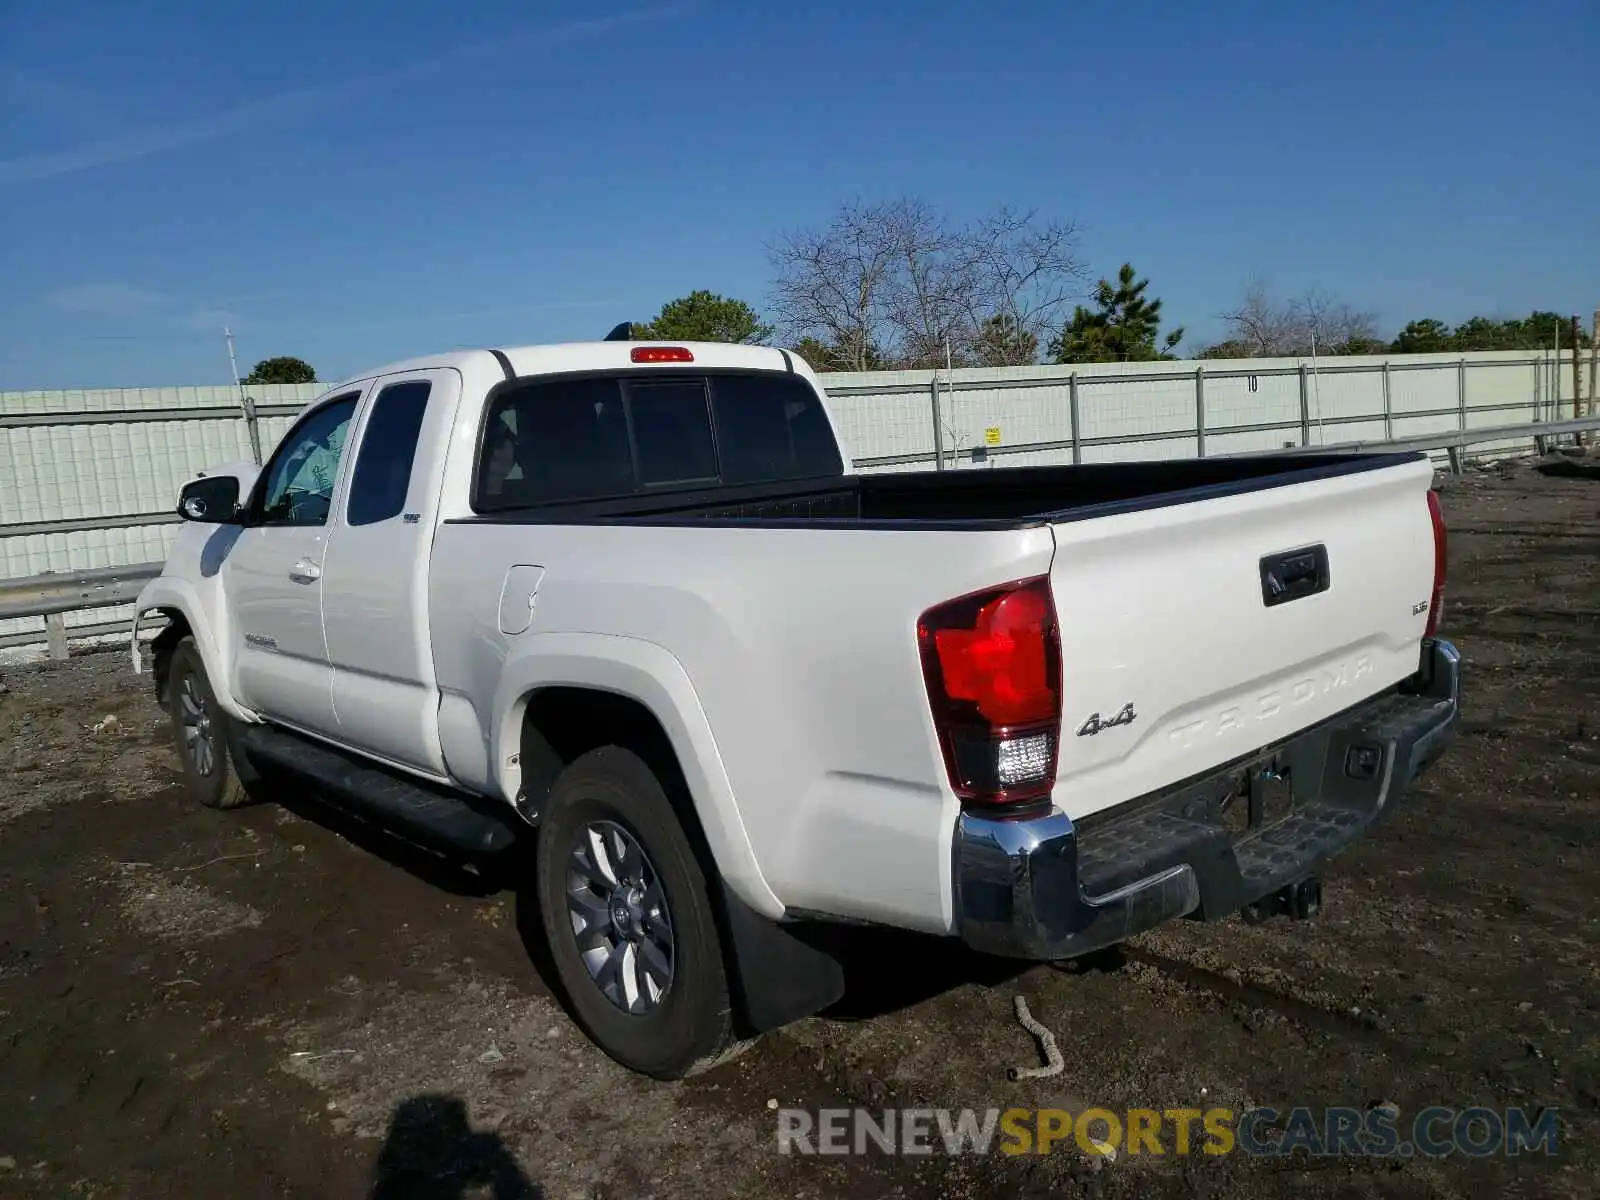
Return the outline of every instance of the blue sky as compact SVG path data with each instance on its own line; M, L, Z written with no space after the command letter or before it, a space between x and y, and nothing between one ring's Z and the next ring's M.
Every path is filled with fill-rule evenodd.
M1079 222L1084 256L1097 276L1131 259L1196 345L1221 334L1217 316L1256 274L1285 295L1315 287L1397 324L1414 316L1591 312L1600 299L1600 158L1589 135L1600 94L1600 13L1589 0L1532 5L1451 2L1042 4L878 3L808 6L692 1L674 5L305 3L123 5L9 0L0 14L0 389L226 382L223 325L234 327L242 368L273 354L301 355L327 380L397 358L459 346L589 338L699 286L763 302L770 274L764 246L777 231L824 223L841 200L917 194L962 219L1006 203Z

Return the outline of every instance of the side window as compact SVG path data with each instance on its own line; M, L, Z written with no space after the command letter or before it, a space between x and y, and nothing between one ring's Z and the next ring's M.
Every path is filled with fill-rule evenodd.
M841 475L842 460L822 402L816 391L800 378L787 376L728 375L713 377L712 388L719 457L724 483L735 484Z
M358 397L352 394L326 403L289 431L267 466L259 519L261 523L287 525L325 525L338 475L339 465Z
M616 379L593 378L529 383L498 394L489 413L478 468L478 508L485 510L625 494L635 491L636 485L620 385Z
M379 392L365 426L355 464L346 510L346 520L353 527L386 521L400 515L404 508L431 387L427 380L414 380L388 385Z
M703 378L629 384L627 389L638 463L639 482L646 485L680 484L717 479L718 469Z

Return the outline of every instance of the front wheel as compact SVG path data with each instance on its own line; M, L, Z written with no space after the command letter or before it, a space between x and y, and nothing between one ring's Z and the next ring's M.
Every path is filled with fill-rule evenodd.
M588 752L565 769L554 784L538 835L536 882L542 923L558 978L578 1022L605 1052L627 1067L661 1079L679 1079L719 1060L732 1041L732 1008L717 928L705 874L659 780L641 757L614 745Z
M217 701L193 637L184 637L173 650L168 677L168 704L183 771L185 792L194 800L209 808L230 809L249 803L252 799L245 782L255 778L233 744L230 720Z

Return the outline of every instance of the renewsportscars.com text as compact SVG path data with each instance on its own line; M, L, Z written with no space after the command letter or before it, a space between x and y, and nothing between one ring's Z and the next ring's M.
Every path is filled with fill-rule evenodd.
M960 1109L778 1109L777 1118L778 1152L790 1155L1046 1154L1071 1147L1087 1154L1222 1155L1241 1153L1272 1158L1302 1153L1314 1157L1479 1157L1558 1153L1557 1109L1427 1107L1405 1119L1393 1106L1298 1108L1259 1107L1238 1111L1222 1107L1113 1110L1093 1107L1076 1112L1056 1108Z

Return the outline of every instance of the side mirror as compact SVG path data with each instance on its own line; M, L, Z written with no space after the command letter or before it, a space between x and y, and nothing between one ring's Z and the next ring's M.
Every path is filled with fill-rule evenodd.
M240 480L234 475L218 475L196 479L186 484L181 491L177 508L178 513L184 520L207 523L227 524L235 522L239 515Z

